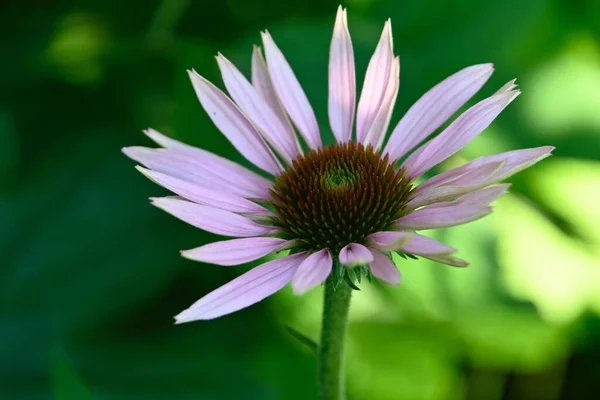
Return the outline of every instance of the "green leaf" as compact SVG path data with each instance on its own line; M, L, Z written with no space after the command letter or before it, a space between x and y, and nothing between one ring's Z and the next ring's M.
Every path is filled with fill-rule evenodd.
M296 339L301 343L307 347L315 354L317 354L318 349L318 345L316 342L290 326L285 326L286 330Z

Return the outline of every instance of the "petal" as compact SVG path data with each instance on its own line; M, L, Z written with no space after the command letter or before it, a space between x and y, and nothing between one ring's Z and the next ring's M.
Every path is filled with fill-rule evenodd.
M323 249L308 256L299 266L294 275L292 283L295 294L301 294L325 281L331 272L332 268L332 258L328 249Z
M498 161L485 164L478 168L471 169L459 175L453 177L443 182L436 186L427 186L421 187L422 185L416 188L411 195L411 199L406 205L406 209L413 210L422 206L438 202L450 200L454 199L464 194L478 190L490 185L492 177L505 166L505 161Z
M365 145L370 144L376 149L380 148L382 144L389 125L400 84L399 81L400 61L398 56L393 61L392 73L390 75L389 80L386 86L384 95L381 106L378 111L366 137L364 143Z
M352 44L347 24L347 17L346 10L339 6L338 8L334 30L330 48L329 71L329 94L328 107L329 119L333 134L338 142L347 142L351 140L352 130L356 104L356 90L354 56Z
M389 80L392 73L394 56L393 53L393 42L391 30L391 23L389 19L385 23L383 31L376 49L368 65L358 106L357 117L357 125L356 130L358 143L363 143L381 107Z
M371 234L367 238L367 243L370 247L385 251L391 251L400 250L404 244L410 240L414 234L414 232L388 231L382 231Z
M461 115L447 128L439 135L427 143L422 146L403 163L402 167L406 168L408 177L415 177L420 175L449 157L454 154L465 146L482 131L487 128L505 107L521 93L518 91L512 91L492 96L476 104Z
M479 158L474 160L467 165L469 169L479 168L483 165L492 162L496 162L501 160L506 162L503 166L492 178L491 183L499 182L525 169L550 156L555 147L552 146L544 146L542 147L517 150Z
M445 255L455 253L456 249L439 242L436 240L429 237L417 234L413 234L406 243L404 243L401 249L402 250L408 253L422 256L429 255Z
M217 209L212 207L197 204L176 198L169 198L158 198L152 199L152 204L162 209L185 222L209 232L221 235L235 237L247 237L269 235L276 232L278 228L271 226L264 226L256 223L247 218L231 212Z
M321 140L317 121L313 110L307 98L291 68L282 53L276 45L269 33L265 31L262 35L266 56L269 74L278 97L286 109L288 114L306 141L310 148L318 150L321 146Z
M466 68L454 74L438 84L422 96L408 111L403 117L393 131L383 153L389 153L391 162L401 158L436 130L474 95L490 77L493 72L493 64L481 64Z
M294 133L289 124L283 124L277 116L272 110L263 100L252 85L236 67L228 60L223 55L219 53L217 59L224 83L232 98L250 119L257 126L271 146L282 156L285 161L289 163L299 155L299 144Z
M373 250L369 251L372 253L372 260L369 266L372 274L377 278L383 281L393 285L397 285L401 279L401 275L399 271L395 265L389 257L377 250Z
M507 178L529 167L551 155L554 149L553 145L541 147L511 151L488 156L480 157L464 165L437 175L424 182L420 185L418 189L436 187L451 182L464 175L469 171L481 168L492 163L503 163L501 168L486 180L490 183L489 184L498 182Z
M515 89L518 85L516 83L516 78L508 82L498 90L495 94L499 94L511 91Z
M372 255L368 248L360 244L355 243L351 243L342 248L339 254L339 261L344 265L348 267L353 267L365 265L370 263L373 259Z
M487 205L506 192L509 185L498 185L464 195L454 202L448 202L436 203L417 210L395 221L394 228L405 230L416 230L442 228L458 225L473 221L490 213L492 208Z
M461 205L446 208L438 207L434 204L416 211L395 221L394 227L398 229L409 230L415 230L434 229L455 226L473 221L491 213L491 208L487 206L481 207L476 207Z
M470 264L468 262L462 259L455 257L451 255L443 254L445 255L422 255L422 257L429 259L433 261L456 267L466 267Z
M177 323L213 319L242 309L260 301L281 289L291 280L298 266L305 257L305 253L299 253L294 255L285 257L270 261L255 268L208 294L199 300L190 307L175 317Z
M263 139L252 124L231 100L219 89L207 80L199 75L194 71L188 71L191 80L199 100L206 112L217 127L227 138L241 154L258 167L274 175L278 175L281 172L282 168L278 161Z
M295 138L295 132L276 93L268 71L267 66L259 46L254 46L252 57L252 84L259 95L275 114L282 124L287 126L285 130L293 133Z
M183 251L182 256L192 260L226 266L238 265L256 260L271 253L283 250L292 244L292 241L277 238L261 237L255 237L251 238L246 238L215 242L189 250Z
M197 151L201 153L207 153L212 155L218 158L223 158L206 151L184 143L178 141L174 139L170 138L155 130L151 128L149 128L143 131L145 135L158 144L163 147L166 148L181 150ZM224 158L223 160L231 163L232 162Z
M154 149L142 147L129 147L121 149L126 155L153 170L196 184L213 189L225 191L242 197L263 200L271 199L269 191L272 185L271 181L233 162L203 150L193 148L189 150L172 147L168 149Z
M258 204L236 195L224 191L211 189L192 183L158 172L149 170L138 166L137 169L143 174L151 180L184 198L197 203L236 213L248 213L266 215L272 214L270 211Z
M484 189L469 193L463 196L457 200L457 203L466 204L477 207L482 206L489 204L501 196L506 193L511 184L502 184L493 186ZM453 204L451 203L445 203L448 204Z

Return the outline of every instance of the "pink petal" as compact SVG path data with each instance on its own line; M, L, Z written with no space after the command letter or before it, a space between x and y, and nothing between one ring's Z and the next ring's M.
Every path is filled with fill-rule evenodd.
M236 67L228 60L223 55L219 53L217 57L217 61L222 74L223 80L232 98L251 120L255 123L271 146L282 156L285 161L289 163L299 155L299 144L294 133L289 124L284 124L263 100L252 85Z
M511 91L515 89L518 85L516 83L516 78L508 82L498 90L495 94L499 94Z
M492 208L487 205L506 192L510 184L504 184L491 187L464 195L454 202L447 202L435 203L417 210L395 221L394 228L405 230L416 230L442 228L458 225L473 221L490 213Z
M181 150L197 151L201 153L207 153L212 155L218 158L223 158L206 151L184 143L178 141L174 139L170 138L155 130L151 128L149 128L143 131L145 135L158 144L163 147L166 148ZM224 160L231 163L228 159L222 159Z
M364 142L366 144L371 144L375 149L379 149L382 144L389 125L399 88L399 78L400 64L399 57L396 57L393 62L392 72L389 77L389 80L386 86L384 95L381 106L375 117Z
M429 237L417 234L415 234L405 243L404 243L401 249L408 253L422 256L429 255L445 255L455 253L456 249L439 242L436 240Z
M272 185L271 181L231 161L200 149L191 148L187 149L173 146L168 149L154 149L142 147L129 147L121 149L126 155L153 170L202 186L231 193L242 197L263 200L271 199L269 191Z
M552 146L544 146L542 147L517 150L479 158L474 160L468 164L468 169L480 168L481 166L492 162L505 161L503 166L492 178L491 183L499 182L525 169L550 156L555 147Z
M485 164L478 168L468 170L462 174L452 177L436 186L420 186L415 189L411 195L411 199L406 206L407 210L412 210L428 204L455 199L461 195L478 190L482 188L490 185L492 177L505 165L505 161L498 161Z
M382 231L371 234L367 238L367 243L370 247L385 251L391 251L400 250L404 244L410 240L414 234L413 232L389 231Z
M177 323L212 319L240 310L260 301L281 289L291 280L298 266L305 257L305 253L299 253L294 255L285 257L270 261L255 268L208 294L175 317Z
M415 230L434 229L454 226L473 221L491 213L491 208L488 206L474 207L470 205L457 204L453 207L437 207L437 203L416 211L395 221L394 227L398 229L409 230Z
M293 133L295 138L295 132L276 93L264 59L261 50L259 46L254 46L252 57L252 84L256 91L263 100L270 107L282 124L286 126L286 131L289 131Z
M437 262L456 267L466 267L470 264L468 262L462 259L446 254L441 255L422 255L422 257L429 259L433 261Z
M492 96L478 103L469 109L460 116L447 128L439 135L427 143L422 146L405 161L402 166L407 169L407 177L415 177L420 175L449 157L454 154L465 146L474 138L491 124L499 114L520 92L515 90L514 92L508 92Z
M466 194L457 200L457 203L466 204L477 207L483 206L489 204L501 196L506 193L511 184L502 184L493 186L480 190Z
M138 166L136 168L151 180L184 198L197 203L236 213L247 213L265 215L271 215L272 212L258 204L236 195L219 190L211 189L192 183L158 172L149 170Z
M369 266L372 274L377 278L392 285L397 285L401 279L401 275L399 271L393 262L384 254L377 250L373 250L369 251L372 253L372 260Z
M416 191L442 186L451 182L455 182L465 176L471 171L477 170L481 168L486 168L492 164L496 163L503 166L485 181L489 184L496 183L509 177L527 168L549 156L554 149L551 145L541 147L511 151L478 158L460 167L444 172L433 177L426 181L418 187Z
M389 19L386 22L377 47L369 63L366 74L358 105L356 130L358 143L364 143L368 133L382 105L393 68L394 59L393 50L393 42L391 30L391 23Z
M176 198L166 197L168 198L158 198L152 199L152 204L162 209L185 222L209 232L221 235L235 237L247 237L269 235L277 232L278 228L271 226L264 226L256 223L249 219L234 213L207 206L197 204Z
M328 249L323 249L308 256L299 266L294 275L292 283L295 294L301 294L325 281L331 272L332 268L332 258Z
M226 266L238 265L256 260L269 254L277 251L281 251L291 245L292 241L277 238L263 237L254 237L252 238L246 238L215 242L189 250L183 251L182 256L192 260Z
M368 248L360 244L352 243L347 245L340 251L339 256L339 261L344 265L348 267L353 267L365 265L370 263L373 259L372 255Z
M199 75L194 71L188 71L198 98L200 102L213 122L218 128L236 148L239 152L251 162L260 168L274 175L278 175L281 172L282 168L275 156L252 124L231 100L219 89L207 80Z
M354 56L352 44L347 24L347 19L346 10L339 6L337 13L334 31L330 49L329 70L329 96L328 105L329 119L332 130L338 142L347 142L351 140L352 130L356 104L356 90Z
M317 121L313 110L307 98L291 68L282 53L276 45L269 33L266 31L262 33L262 37L265 49L268 68L275 91L290 117L306 141L310 148L318 150L321 146L321 140Z
M394 129L384 150L384 154L389 153L391 162L401 158L436 130L461 107L479 90L492 74L493 70L493 64L481 64L466 68L454 74L438 84L422 96L408 111Z

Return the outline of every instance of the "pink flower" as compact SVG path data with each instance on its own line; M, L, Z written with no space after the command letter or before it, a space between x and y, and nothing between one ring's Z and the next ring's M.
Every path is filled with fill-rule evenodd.
M337 143L323 148L315 114L285 57L267 32L262 33L266 62L259 47L253 49L251 82L220 53L217 58L229 96L194 71L188 71L199 101L219 130L252 164L274 177L270 179L215 154L176 141L150 129L145 133L163 148L126 147L123 152L146 167L137 167L144 175L178 195L153 199L153 204L182 220L203 230L237 239L216 242L182 252L189 259L226 266L250 262L274 252L291 249L291 254L262 264L207 295L177 316L177 322L215 318L245 308L276 292L291 281L295 292L301 293L324 282L330 275L347 279L364 274L394 285L400 281L400 273L390 258L390 252L419 256L454 266L465 267L468 263L453 256L457 250L414 231L461 225L491 213L490 203L506 192L509 185L497 183L550 155L553 146L519 150L479 158L429 179L417 186L414 180L461 149L485 129L520 93L513 80L464 112L437 136L421 145L483 86L494 70L491 64L476 65L460 70L425 93L398 122L384 144L399 86L399 58L394 56L390 21L386 22L379 43L371 59L357 105L353 49L347 25L346 10L339 8L330 49L328 118Z

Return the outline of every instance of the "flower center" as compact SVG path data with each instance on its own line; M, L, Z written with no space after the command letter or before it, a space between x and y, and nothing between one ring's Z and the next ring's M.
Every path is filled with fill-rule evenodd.
M383 158L380 151L351 142L327 147L317 151L312 151L297 158L289 168L277 178L273 187L271 204L276 215L273 219L273 224L281 227L285 239L298 239L300 249L307 250L331 249L334 254L350 243L364 243L366 237L372 233L389 229L393 222L402 215L412 187L412 182L404 177L404 169L396 170L389 164L387 156Z

